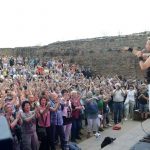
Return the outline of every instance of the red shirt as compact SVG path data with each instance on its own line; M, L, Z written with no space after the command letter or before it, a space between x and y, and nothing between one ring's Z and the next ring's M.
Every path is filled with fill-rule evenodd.
M80 99L81 98L73 98L71 99L72 109L72 118L78 119L80 115L80 109L75 109L75 107L77 107L81 106Z

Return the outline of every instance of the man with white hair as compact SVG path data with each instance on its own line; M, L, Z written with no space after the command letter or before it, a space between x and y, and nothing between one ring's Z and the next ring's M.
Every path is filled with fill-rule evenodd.
M120 83L116 83L115 85L115 89L112 94L113 96L114 110L114 124L117 124L121 122L122 118L123 108L123 104L124 100L125 92L121 87Z
M95 134L97 131L97 122L99 109L98 111L98 105L95 98L94 99L92 91L88 91L87 94L85 105L85 109L87 117L88 125L87 131L88 130L87 138L89 138L91 133L93 132Z

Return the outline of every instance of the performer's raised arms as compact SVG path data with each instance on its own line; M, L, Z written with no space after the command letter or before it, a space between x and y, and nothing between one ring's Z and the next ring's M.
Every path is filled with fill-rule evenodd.
M128 51L131 52L139 58L139 63L141 70L146 70L150 68L150 57L148 57L145 55L146 54L142 52L144 51L141 51L136 48L124 47L123 49L124 51ZM150 52L150 40L148 37L148 39L145 46L146 50ZM147 54L149 54L148 52ZM149 74L148 76L150 76Z
M146 70L147 74L146 76L148 87L149 101L149 112L150 110L150 57L146 57L148 56L145 57L145 54L141 49L141 51L136 48L126 47L123 48L124 51L128 51L132 53L138 57L139 61L139 65L141 69L142 70ZM150 52L150 38L148 38L146 43L145 46L146 51Z
M150 53L146 52L144 52L145 50L146 49L140 50L137 48L123 47L122 50L124 51L128 51L132 52L136 57L138 54L142 54L143 57L147 57L150 56Z

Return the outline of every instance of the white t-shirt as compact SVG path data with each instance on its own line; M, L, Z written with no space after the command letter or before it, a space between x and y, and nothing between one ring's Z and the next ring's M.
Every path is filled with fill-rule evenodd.
M127 98L125 99L128 99L130 101L135 101L135 98L136 90L127 90Z
M124 100L124 95L123 97L124 91L120 90L116 90L118 91L114 90L113 93L114 93L113 97L113 101L116 102L123 102Z

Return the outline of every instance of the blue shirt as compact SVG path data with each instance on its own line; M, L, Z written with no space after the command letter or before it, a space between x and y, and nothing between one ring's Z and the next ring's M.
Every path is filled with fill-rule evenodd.
M50 115L51 113L50 117L52 118L50 118L51 122L51 124L56 125L63 125L63 116L61 115L63 115L61 106L61 104L56 112L51 112ZM54 100L50 100L50 107L54 107L53 108L55 107L55 103Z

